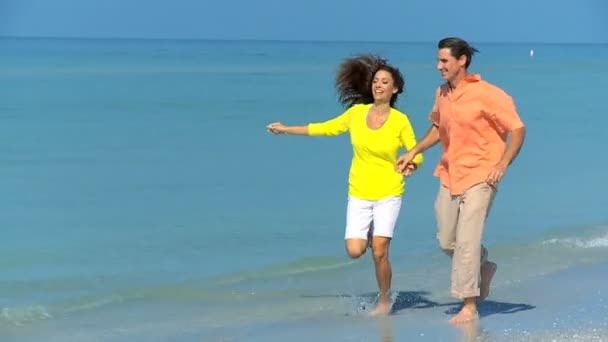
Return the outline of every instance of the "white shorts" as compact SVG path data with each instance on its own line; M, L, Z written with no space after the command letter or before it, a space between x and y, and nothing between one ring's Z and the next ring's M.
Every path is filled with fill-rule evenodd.
M364 200L352 197L348 197L347 214L345 234L345 239L351 239L355 238L362 239L367 239L369 231L372 228L372 236L379 236L392 238L397 219L399 214L402 201L402 197L390 197L380 200L374 201Z

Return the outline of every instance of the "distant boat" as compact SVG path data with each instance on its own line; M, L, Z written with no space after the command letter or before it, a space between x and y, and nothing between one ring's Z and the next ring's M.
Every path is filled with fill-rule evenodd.
M534 55L534 50L532 49L530 49L529 54L530 57L533 57Z

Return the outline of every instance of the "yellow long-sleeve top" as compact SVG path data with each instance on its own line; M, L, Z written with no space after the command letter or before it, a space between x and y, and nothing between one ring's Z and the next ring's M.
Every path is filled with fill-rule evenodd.
M309 136L335 136L350 131L351 141L353 148L353 158L351 164L349 176L349 195L363 200L378 200L392 196L401 196L404 191L405 182L403 176L396 172L395 165L399 150L404 146L408 151L417 144L414 131L408 118L404 113L392 108L386 121L380 128L374 130L369 128L367 124L367 115L372 104L358 104L353 106L336 118L320 123L309 123L308 128ZM418 154L413 160L419 166L423 161L423 154Z

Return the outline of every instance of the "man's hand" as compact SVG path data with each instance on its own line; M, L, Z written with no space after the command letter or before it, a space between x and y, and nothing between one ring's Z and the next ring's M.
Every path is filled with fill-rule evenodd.
M415 155L410 153L411 152L408 152L400 156L396 162L395 168L397 172L401 174L406 175L405 173L408 167L408 165L413 164L412 161L413 160Z
M504 176L506 172L507 166L507 165L503 163L499 163L491 169L487 177L486 176L486 181L491 187L496 188L498 184Z

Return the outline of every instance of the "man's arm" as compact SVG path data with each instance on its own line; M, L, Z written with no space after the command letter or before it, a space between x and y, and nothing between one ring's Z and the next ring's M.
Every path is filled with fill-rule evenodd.
M439 130L437 126L433 124L429 129L423 138L409 151L414 155L422 153L439 142L440 138L439 134Z
M411 163L416 155L425 151L439 142L440 138L439 134L439 130L437 126L433 124L429 129L423 138L410 150L398 158L395 166L397 171L398 172L403 174L406 170L407 166Z
M516 129L511 132L509 142L506 147L503 156L501 160L490 172L486 180L487 183L495 187L500 181L503 177L505 173L507 168L515 159L519 153L523 145L525 138L526 131L524 126Z
M516 129L510 134L510 140L506 148L502 159L500 163L506 166L510 166L519 153L523 145L525 138L526 131L524 126L520 128Z

